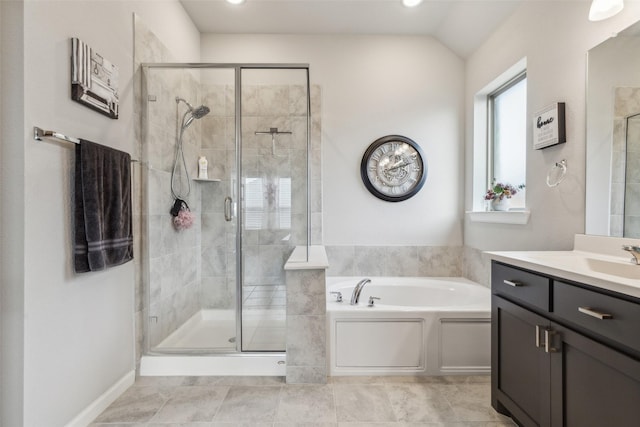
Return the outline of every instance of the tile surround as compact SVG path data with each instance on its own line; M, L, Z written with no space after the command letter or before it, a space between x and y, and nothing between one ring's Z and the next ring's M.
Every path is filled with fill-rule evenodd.
M364 276L429 277L463 277L464 253L465 249L460 246L354 246L344 245L342 246L325 246L329 262L328 276Z
M286 270L286 300L287 304L286 319L286 341L287 363L286 370L287 384L323 384L327 381L326 310L325 286L326 278L324 269L311 269L307 270Z
M490 257L483 253L483 251L468 246L464 246L463 251L463 260L464 270L462 276L468 279L476 282L486 287L490 287L491 261Z
M358 246L343 245L339 246L325 246L329 264L326 276L374 276L415 277L464 277L487 287L490 287L490 258L483 254L483 251L467 246Z

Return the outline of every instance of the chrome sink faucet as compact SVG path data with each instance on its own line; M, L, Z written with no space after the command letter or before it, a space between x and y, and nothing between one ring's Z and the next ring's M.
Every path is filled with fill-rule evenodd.
M633 262L637 265L640 265L640 246L630 245L624 245L623 244L622 249L629 252L634 256L631 260Z
M361 280L356 286L353 291L350 303L352 305L357 305L359 300L360 295L363 288L367 283L371 282L371 279L366 278L362 280Z

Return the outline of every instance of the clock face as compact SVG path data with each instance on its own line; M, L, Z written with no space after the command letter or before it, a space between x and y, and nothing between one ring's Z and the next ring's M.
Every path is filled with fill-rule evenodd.
M375 196L383 200L394 202L405 200L415 195L421 188L426 180L427 172L426 161L418 144L406 137L395 135L390 135L376 140L369 146L364 155L361 164L361 176L366 187Z

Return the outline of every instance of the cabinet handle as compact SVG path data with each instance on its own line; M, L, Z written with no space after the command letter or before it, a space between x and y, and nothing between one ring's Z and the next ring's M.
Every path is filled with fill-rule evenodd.
M608 319L612 319L613 317L611 314L603 313L596 311L589 307L578 307L578 311L589 316L602 320Z
M540 348L542 346L541 343L540 337L541 327L540 325L536 325L535 328L535 334L536 334L535 338L535 342L536 348Z
M552 338L556 333L556 332L550 329L545 329L544 333L545 337L545 341L544 346L546 354L547 353L557 352L556 348L552 347L551 342Z
M514 281L508 280L504 279L506 280L503 280L503 283L509 286L515 287L519 287L524 286L524 284L518 281Z

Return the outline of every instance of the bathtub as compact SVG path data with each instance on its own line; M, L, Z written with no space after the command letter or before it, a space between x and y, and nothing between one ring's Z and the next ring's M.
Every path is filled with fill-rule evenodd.
M361 293L358 306L349 305L354 286L364 277L329 277L327 281L327 337L330 375L467 375L488 374L490 370L490 289L464 278L392 277L369 277L372 281L365 285ZM344 301L338 302L333 292L340 292ZM373 306L368 305L370 297L375 297Z

